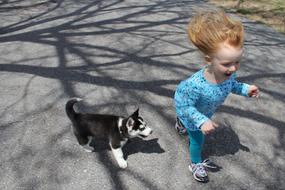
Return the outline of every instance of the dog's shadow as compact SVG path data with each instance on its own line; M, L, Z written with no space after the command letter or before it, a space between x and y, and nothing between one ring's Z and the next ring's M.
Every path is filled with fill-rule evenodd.
M215 156L222 156L230 154L232 154L232 155L236 153L240 150L248 152L250 152L250 149L246 146L241 144L238 136L229 124L223 124L218 128L211 134L206 136L205 141L204 147L203 154L204 157Z
M165 152L165 151L160 145L158 142L158 138L156 138L148 140L137 137L134 138L130 139L129 139L128 143L123 147L123 150L125 159L127 159L128 155L130 155L141 152L141 153L145 153L149 154L154 153L160 154Z
M128 156L133 154L141 152L142 153L148 153L146 154L156 153L161 154L159 153L164 153L165 151L160 145L158 142L158 138L156 138L148 140L137 137L136 137L134 138L129 139L125 146L124 145L122 149L124 154L124 157L126 160ZM99 152L109 150L111 150L109 145L107 140L106 139L94 138L90 144L94 149L93 152Z

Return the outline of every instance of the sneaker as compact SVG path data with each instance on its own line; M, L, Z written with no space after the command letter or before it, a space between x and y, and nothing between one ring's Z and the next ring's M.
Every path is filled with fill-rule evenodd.
M221 167L217 165L208 159L205 159L201 164L207 169L213 172L219 171L221 168Z
M186 134L187 130L186 129L178 118L176 120L175 129L177 130L178 134L182 135L185 134Z
M202 163L196 163L198 164L193 164L189 165L189 169L193 174L194 179L199 182L208 182L208 177L207 172L206 172L204 167Z

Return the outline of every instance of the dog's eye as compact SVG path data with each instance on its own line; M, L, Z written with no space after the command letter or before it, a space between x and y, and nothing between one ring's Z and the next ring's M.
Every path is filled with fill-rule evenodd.
M139 127L140 132L141 131L145 130L146 126L143 124L142 123Z

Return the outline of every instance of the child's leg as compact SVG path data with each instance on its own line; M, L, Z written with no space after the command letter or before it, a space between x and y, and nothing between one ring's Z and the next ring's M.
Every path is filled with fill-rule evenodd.
M204 143L204 138L205 140L204 134L200 131L193 131L187 130L190 142L189 145L189 150L191 162L194 164L203 162L202 161L202 155L201 157L202 152L202 148Z

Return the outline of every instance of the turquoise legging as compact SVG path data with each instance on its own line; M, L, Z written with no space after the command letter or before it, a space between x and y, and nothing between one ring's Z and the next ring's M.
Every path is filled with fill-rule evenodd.
M189 138L189 150L191 162L195 164L197 163L201 163L202 162L202 158L201 153L202 153L202 149L204 142L205 138L203 133L200 131L191 131L187 129L187 131Z

